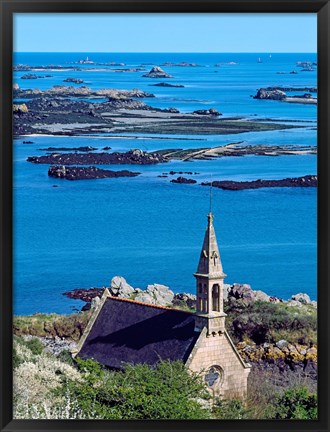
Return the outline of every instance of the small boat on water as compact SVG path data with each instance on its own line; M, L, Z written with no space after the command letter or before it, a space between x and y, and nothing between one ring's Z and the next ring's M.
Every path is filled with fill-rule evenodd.
M260 63L262 63L262 61L260 57L259 57L257 62Z

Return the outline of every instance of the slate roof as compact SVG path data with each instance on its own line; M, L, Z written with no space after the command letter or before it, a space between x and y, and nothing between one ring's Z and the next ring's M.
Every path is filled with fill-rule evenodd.
M194 317L192 313L136 302L131 300L108 297L102 307L78 355L84 359L91 358L108 367L116 369L122 369L125 363L143 363L154 365L160 360L177 360L186 361L194 346L199 335L194 329Z

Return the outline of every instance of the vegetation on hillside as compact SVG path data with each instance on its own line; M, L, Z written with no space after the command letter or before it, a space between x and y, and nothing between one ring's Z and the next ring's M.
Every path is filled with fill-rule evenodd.
M258 385L251 386L247 403L237 400L213 399L206 389L202 376L188 371L181 362L160 362L155 369L145 365L127 365L125 371L109 371L93 360L73 360L68 352L63 352L57 357L44 351L38 339L25 340L21 337L15 336L14 341L14 418L21 419L178 419L254 419L258 418L293 419L317 419L316 395L304 386L299 385L276 391L264 380L262 381L263 391L261 397Z
M226 319L226 327L231 336L236 343L245 340L249 340L259 344L266 342L274 343L282 339L292 344L298 343L302 345L317 345L317 310L308 304L300 308L289 306L285 303L275 303L258 301L247 305L238 303L234 304L225 304L225 311L228 315ZM35 314L31 316L14 316L14 334L18 335L49 336L56 336L70 338L76 341L80 339L81 334L86 326L90 316L90 311L70 315L44 314ZM175 307L184 310L189 310L185 302Z
M228 315L226 319L226 325L229 332L235 342L246 340L254 341L257 345L267 342L274 343L282 339L284 339L292 344L299 344L304 345L317 344L317 313L316 309L310 306L306 305L300 308L289 306L285 303L275 303L258 301L247 305L226 305L225 310Z

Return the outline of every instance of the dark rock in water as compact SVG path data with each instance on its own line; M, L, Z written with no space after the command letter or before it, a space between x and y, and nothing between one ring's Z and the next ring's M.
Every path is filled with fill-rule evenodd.
M32 79L45 78L45 76L38 75L29 73L30 74L26 74L22 76L21 75L21 79Z
M81 79L75 78L69 78L71 77L67 78L64 80L62 81L65 82L71 82L77 84L81 84L85 82Z
M69 180L83 180L94 179L107 178L130 177L135 177L141 173L135 172L131 172L126 170L118 171L106 170L95 167L68 167L64 166L51 166L48 171L48 176L58 178Z
M111 150L111 147L107 146L102 149L105 150L108 151L106 150Z
M142 76L142 77L153 78L172 78L174 77L163 70L163 69L158 66L155 66L147 73L143 75Z
M201 65L194 63L182 62L178 63L166 62L161 66L179 67L201 67Z
M302 95L294 95L289 97L295 98L308 99L312 99L313 97L311 93L305 93Z
M317 91L317 87L288 87L276 86L273 86L265 88L266 91L270 91L279 90L285 92L302 91L300 92L316 93ZM298 73L297 71L296 73Z
M168 113L179 113L181 112L177 109L172 107L168 108L162 109L159 111L163 112Z
M181 172L183 171L178 172L174 171L171 171L167 174L171 175L180 174L186 174L191 175L195 174L196 175L200 173L196 172Z
M265 180L245 181L241 182L224 180L225 181L213 181L211 186L215 187L228 190L234 190L255 189L269 187L317 187L317 175L308 175L302 177L281 179L279 180ZM210 182L205 182L200 184L203 186L210 186Z
M199 110L193 111L193 114L203 115L218 116L223 115L215 109L213 108L209 108L211 109Z
M50 147L42 149L38 149L41 151L78 151L85 152L94 151L98 149L91 146L83 146L81 147Z
M32 144L35 142L31 141L23 141L23 144Z
M179 177L176 179L171 180L172 183L189 184L193 184L197 183L197 181L193 179L188 179L183 177Z
M64 292L63 295L71 299L78 299L83 301L87 303L91 303L93 299L93 298L102 296L104 289L105 288L92 288L88 289L75 289L71 291L67 292Z
M263 99L278 100L282 100L286 99L287 96L285 92L281 90L278 89L268 90L265 88L260 88L257 92L257 93L254 97L254 99Z
M184 85L175 84L165 83L167 82L162 82L160 83L154 84L150 84L150 86L165 87L180 88L184 88Z
M55 153L45 156L32 156L27 158L28 162L36 163L70 165L80 165L95 164L100 165L107 164L136 164L141 165L150 164L154 164L168 161L168 159L157 153L148 153L138 149L132 150L125 153L113 152L115 153L69 153L67 154Z

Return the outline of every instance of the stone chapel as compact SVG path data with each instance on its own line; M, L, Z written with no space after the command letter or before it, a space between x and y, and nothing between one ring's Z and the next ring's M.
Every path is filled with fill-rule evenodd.
M126 363L146 363L152 366L160 360L182 360L191 371L202 372L206 383L212 394L228 398L245 398L247 393L247 381L251 366L243 361L225 328L224 295L224 274L213 223L213 214L209 212L207 227L196 273L196 312L192 313L111 296L109 290L105 289L101 300L93 313L74 354L82 358L91 358L112 369L122 369Z

